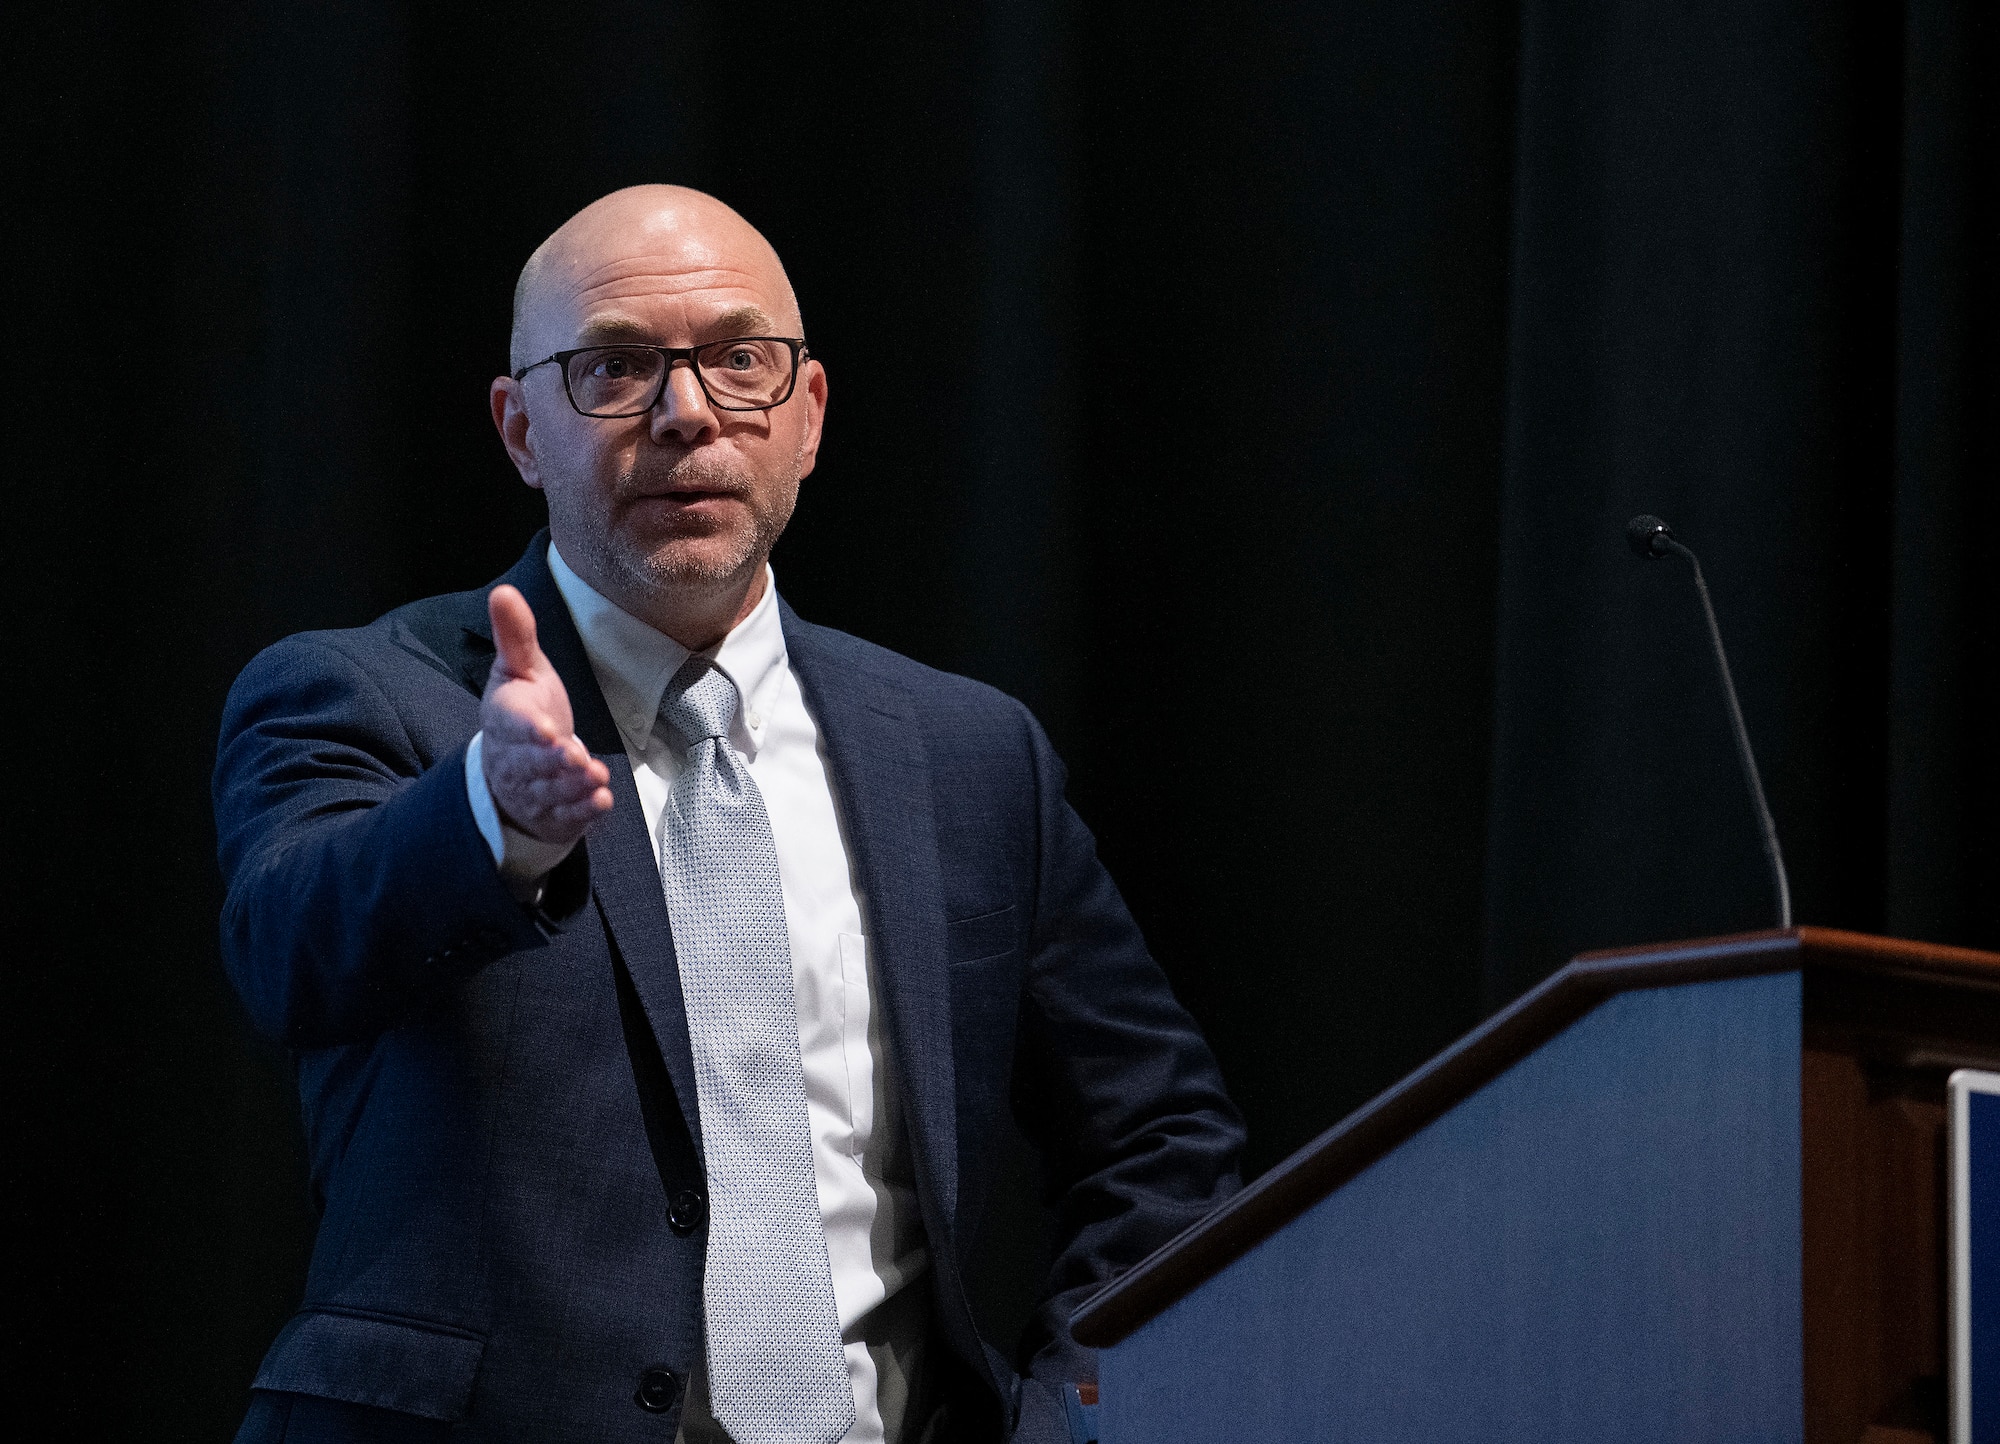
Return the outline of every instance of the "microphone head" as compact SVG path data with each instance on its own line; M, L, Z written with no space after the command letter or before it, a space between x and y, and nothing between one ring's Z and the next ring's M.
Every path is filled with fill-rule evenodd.
M1673 535L1667 522L1656 516L1639 514L1629 521L1626 528L1626 537L1633 550L1641 557L1651 560L1663 559L1670 551L1665 541Z

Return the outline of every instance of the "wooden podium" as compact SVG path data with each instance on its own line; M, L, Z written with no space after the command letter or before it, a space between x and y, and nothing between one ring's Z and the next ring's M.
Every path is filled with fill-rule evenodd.
M1944 1444L1944 1079L1953 1067L2000 1068L2000 955L1805 927L1583 956L1276 1168L1087 1302L1072 1319L1076 1338L1101 1350L1099 1422L1101 1444L1284 1441L1805 1441L1809 1444Z

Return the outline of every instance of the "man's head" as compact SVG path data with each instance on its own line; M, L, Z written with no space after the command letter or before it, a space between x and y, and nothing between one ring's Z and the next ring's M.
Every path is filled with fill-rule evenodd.
M582 209L530 256L516 289L510 377L496 378L489 393L494 421L523 480L547 494L552 534L566 561L610 600L695 647L715 639L761 596L762 566L795 505L799 481L814 467L826 397L825 371L816 360L801 359L790 398L766 410L730 410L711 401L691 364L674 363L655 404L641 415L609 419L580 415L560 363L535 364L558 352L614 342L685 348L747 336L803 338L799 308L777 253L740 215L708 195L680 187L648 184L615 192Z

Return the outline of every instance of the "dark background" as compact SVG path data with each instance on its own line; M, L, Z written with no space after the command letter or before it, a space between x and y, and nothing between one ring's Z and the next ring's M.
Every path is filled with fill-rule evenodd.
M1455 0L762 5L262 2L36 6L12 15L5 73L8 573L14 906L6 955L11 1397L55 1403L49 1437L224 1438L261 1351L297 1298L310 1231L285 1059L251 1038L219 972L207 782L220 697L256 649L297 628L356 624L407 598L481 583L513 561L541 514L489 432L484 387L504 359L510 284L527 250L578 206L621 183L672 179L714 190L768 232L788 262L833 386L827 445L775 568L801 613L1011 689L1037 707L1073 767L1073 795L1180 993L1208 1030L1253 1129L1251 1170L1265 1168L1581 948L1766 926L1773 912L1686 569L1634 559L1620 528L1639 509L1665 514L1706 560L1807 921L2000 947L2000 764L1995 761L2000 169L1995 12L1977 0L1478 4ZM1017 1199L993 1223L985 1309L1018 1312L1033 1206Z

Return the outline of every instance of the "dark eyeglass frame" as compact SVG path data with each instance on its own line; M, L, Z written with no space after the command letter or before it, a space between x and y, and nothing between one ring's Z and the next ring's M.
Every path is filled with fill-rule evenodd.
M801 363L812 355L803 338L772 336L737 336L688 347L669 347L642 343L608 342L558 351L511 374L513 379L520 382L529 371L550 363L558 364L568 401L578 414L594 419L624 419L645 415L659 404L676 362L686 360L711 408L734 412L766 411L785 404L794 393ZM570 359L585 353L609 350L644 350L663 356L665 362L656 388L645 405L633 410L611 413L585 411L572 392L567 367ZM699 352L747 341L771 342L786 345L791 355L791 372L783 394L772 402L755 405L728 404L719 400L710 388L696 357Z

